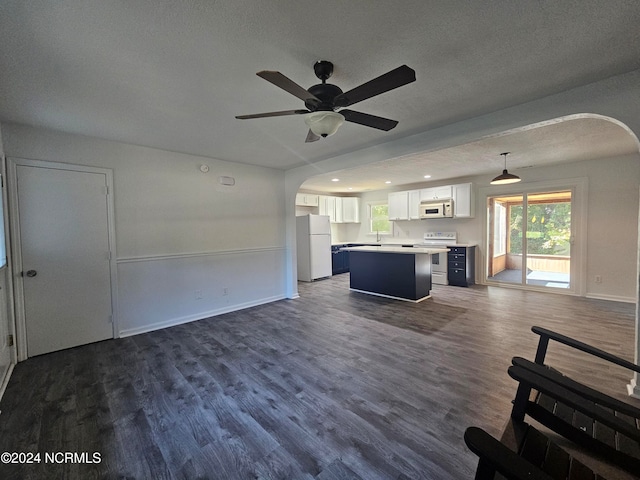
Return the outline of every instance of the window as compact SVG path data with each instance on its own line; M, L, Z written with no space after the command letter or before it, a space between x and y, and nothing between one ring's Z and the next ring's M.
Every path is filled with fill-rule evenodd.
M570 255L571 221L571 192L560 192L557 193L529 194L527 200L527 227L526 231L527 249L529 255ZM511 206L510 231L510 253L522 254L522 223L524 212L522 203Z
M369 204L370 214L370 233L385 234L391 233L391 222L389 221L388 210L388 203L381 203L377 204Z
M507 214L505 205L496 201L494 208L495 221L494 224L494 257L500 256L506 254L506 236Z

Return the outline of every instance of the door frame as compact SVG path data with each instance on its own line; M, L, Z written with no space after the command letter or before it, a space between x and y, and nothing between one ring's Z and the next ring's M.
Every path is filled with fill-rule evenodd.
M15 312L14 307L13 285L11 281L13 273L11 262L12 254L12 248L10 238L9 209L8 188L7 159L4 153L0 159L1 192L4 209L3 215L0 219L3 224L5 232L6 265L0 269L0 275L6 291L0 293L5 298L6 308L5 312L7 325L10 329L7 333L13 336L13 346L10 346L10 362L4 376L0 375L0 399L2 399L14 368L18 360L16 341ZM0 339L0 342L7 341L6 339Z
M119 338L117 288L117 257L116 252L113 191L113 170L109 169L81 165L11 157L7 157L9 200L10 236L12 246L13 296L16 330L16 341L18 361L23 361L28 358L23 276L19 273L23 271L22 264L22 258L18 196L17 167L22 166L89 173L105 174L107 189L107 218L108 240L110 248L110 277L113 338Z
M489 253L488 236L488 225L487 202L488 198L493 196L527 194L553 190L572 190L572 227L571 250L571 272L570 276L572 288L568 289L558 289L544 288L545 292L586 296L586 274L587 256L586 251L587 229L588 177L578 177L540 182L521 183L508 185L483 187L479 189L479 199L483 206L481 215L483 242L485 248L486 256L482 260L482 283L486 285L498 285L502 287L538 290L534 286L493 282L487 279L487 257Z

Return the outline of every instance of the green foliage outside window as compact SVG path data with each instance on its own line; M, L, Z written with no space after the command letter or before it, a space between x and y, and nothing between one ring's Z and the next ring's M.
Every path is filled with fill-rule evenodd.
M529 204L527 210L527 254L555 255L570 255L571 217L571 202L566 202L551 203ZM522 237L523 205L511 206L510 225L510 253L522 254Z
M371 205L371 232L374 233L376 232L381 233L390 233L391 229L391 226L388 215L388 204L380 204L378 205Z

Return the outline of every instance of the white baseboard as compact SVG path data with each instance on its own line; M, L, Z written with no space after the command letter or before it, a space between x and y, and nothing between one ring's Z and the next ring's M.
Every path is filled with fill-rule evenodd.
M175 318L143 326L136 328L123 330L119 332L119 337L121 338L140 334L175 326L224 314L284 299L287 297L283 295L260 299L245 303L225 306L221 308L182 317Z
M618 302L629 303L636 303L636 298L630 297L612 295L602 294L586 294L585 297L587 298L601 300L605 300Z

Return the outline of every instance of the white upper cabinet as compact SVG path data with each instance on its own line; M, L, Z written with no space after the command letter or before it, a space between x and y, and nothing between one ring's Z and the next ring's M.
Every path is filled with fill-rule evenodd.
M336 219L335 210L335 197L331 196L327 196L321 195L323 196L319 196L319 215L329 215L331 223L335 223Z
M388 194L388 210L389 220L395 221L396 220L409 220L409 210L408 206L409 196L409 191L403 191L401 192L393 192Z
M422 202L431 200L435 200L452 198L452 186L442 186L426 188L420 190L420 201Z
M304 206L315 207L319 206L319 196L317 195L301 193L296 194L296 206Z
M360 204L360 197L340 197L319 195L319 215L329 215L331 223L360 223L360 216L359 212Z
M463 184L453 185L452 187L454 214L454 218L471 218L475 216L475 204L473 194L472 183L465 183Z
M472 183L461 184L426 188L417 190L394 192L388 194L388 206L389 220L410 220L419 219L419 206L421 202L448 199L453 199L454 218L471 218L475 216L475 206Z
M360 223L360 215L359 210L360 206L360 202L358 197L342 197L342 223Z
M410 220L418 219L420 218L419 213L419 205L421 201L421 190L412 190L408 192L408 215Z
M335 197L335 223L342 223L344 222L343 217L343 198L341 197Z

